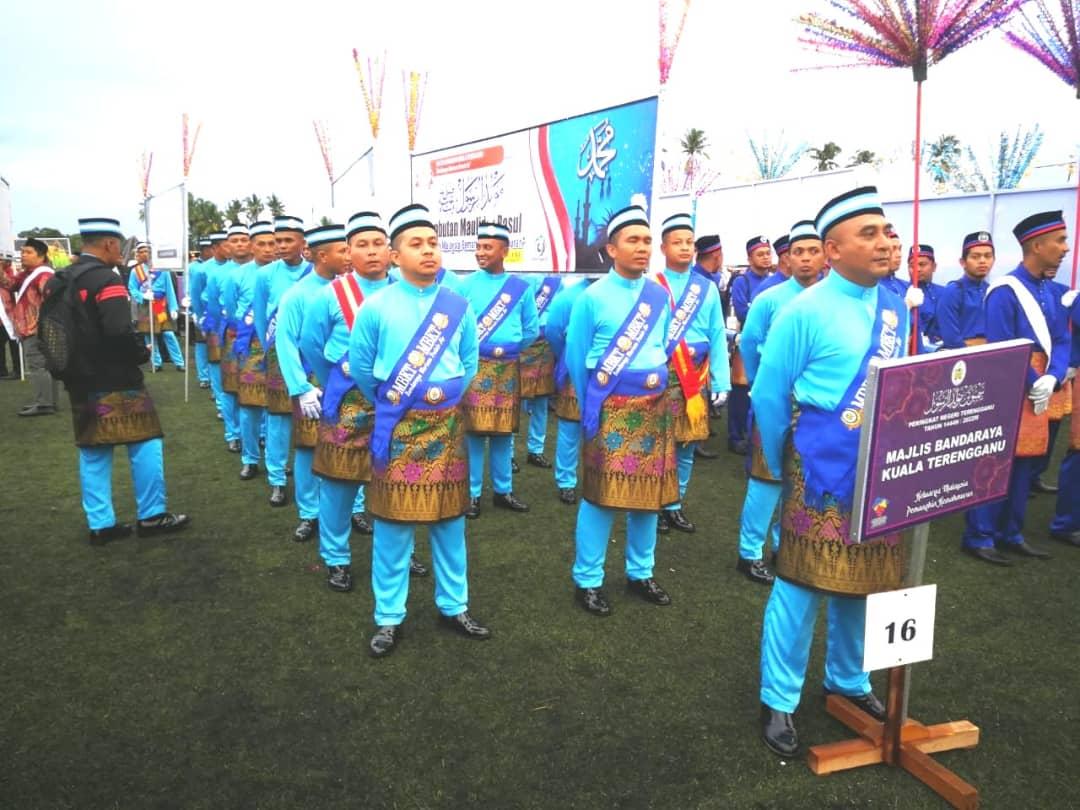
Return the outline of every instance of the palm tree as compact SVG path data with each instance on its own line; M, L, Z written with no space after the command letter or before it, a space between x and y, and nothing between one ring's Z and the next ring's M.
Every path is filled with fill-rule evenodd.
M261 199L258 195L253 193L243 201L243 209L248 218L249 223L257 221L259 218L263 209L263 203Z
M808 153L811 158L817 162L817 171L822 172L834 170L839 167L835 159L843 149L835 143L829 140L823 147L810 149Z
M696 128L690 128L679 142L683 152L687 157L684 169L685 182L684 187L688 187L692 185L694 177L700 167L700 157L710 158L706 150L708 146L706 134L703 130Z
M212 201L196 197L189 192L188 197L188 208L189 234L196 245L198 238L209 236L213 232L221 230L224 224L222 213Z
M240 221L241 214L244 206L239 199L232 199L227 205L225 211L225 218L234 224Z
M872 151L863 149L856 151L852 160L847 166L852 167L865 164L873 164L877 159L876 154Z
M271 217L279 217L284 215L285 207L283 202L274 194L270 194L265 201L265 206L270 213Z

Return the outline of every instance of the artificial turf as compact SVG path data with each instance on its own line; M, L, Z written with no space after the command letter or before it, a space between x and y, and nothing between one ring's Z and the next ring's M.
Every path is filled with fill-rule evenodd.
M366 651L371 632L370 539L353 535L354 593L328 592L315 543L292 543L295 508L269 509L265 479L239 481L240 457L227 453L209 396L193 386L191 403L183 402L183 377L169 368L148 380L164 425L170 509L194 515L190 530L168 538L120 540L100 549L87 545L66 396L58 416L20 420L13 413L29 396L28 384L0 382L0 517L5 534L0 564L0 808L554 807L763 808L941 807L942 800L902 771L878 766L817 778L800 759L780 761L759 741L758 656L762 609L769 592L735 573L738 516L745 487L740 457L697 462L685 507L699 531L659 539L656 576L674 599L667 609L648 605L623 590L622 524L618 522L606 566L614 615L599 621L573 604L570 570L575 509L559 504L550 471L524 466L524 435L518 440L515 491L533 506L528 516L493 510L486 490L482 517L468 523L471 612L494 630L490 642L474 643L437 626L431 579L414 580L404 638L392 657L373 661ZM1044 539L1054 500L1044 495L1030 501L1028 538L1054 551L1051 562L1020 561L1011 569L994 568L960 554L957 516L933 525L925 581L939 584L934 661L914 666L911 715L927 723L967 718L983 730L979 747L936 757L979 788L986 808L1072 808L1080 804L1077 583L1080 551ZM850 733L825 713L821 697L822 617L797 722L805 744L845 739ZM113 498L121 521L135 517L127 461L117 449ZM422 530L416 554L431 562Z

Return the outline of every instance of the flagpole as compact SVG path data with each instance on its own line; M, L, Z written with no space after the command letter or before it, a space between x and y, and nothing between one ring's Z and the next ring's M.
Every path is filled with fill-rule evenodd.
M189 290L189 265L188 256L190 241L189 237L188 202L185 179L180 185L182 224L182 254L183 282L184 297L189 302L185 308L184 372L184 402L189 403L189 370L191 365L190 350L190 330L191 326L190 309L191 304Z

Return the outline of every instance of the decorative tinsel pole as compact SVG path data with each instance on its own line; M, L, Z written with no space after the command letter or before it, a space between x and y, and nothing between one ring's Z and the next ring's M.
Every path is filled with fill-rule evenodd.
M919 244L919 225L922 125L922 93L930 65L940 63L944 58L1003 24L1011 14L1028 0L852 0L828 0L829 5L847 18L848 24L843 25L818 13L805 14L797 19L805 27L800 41L819 51L841 53L854 59L848 64L910 68L916 83L916 100L914 154L913 245ZM918 310L913 310L912 346L918 346ZM910 280L918 288L918 278L916 273Z
M403 76L408 144L410 153L414 151L428 77L427 72L411 71L403 71Z
M328 132L325 123L321 122L317 120L313 120L313 127L317 140L330 186L331 208L334 206L334 175L330 141Z
M373 58L369 57L362 60L356 48L352 50L353 61L363 96L373 139L377 139L380 123L386 60L385 52Z
M190 172L191 165L201 130L201 123L197 124L193 136L189 139L189 117L187 113L183 113L182 118L182 136L183 158L183 176L186 181Z

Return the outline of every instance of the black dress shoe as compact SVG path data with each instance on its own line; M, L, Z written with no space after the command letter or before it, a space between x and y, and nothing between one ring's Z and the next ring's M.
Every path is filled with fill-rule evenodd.
M348 592L353 590L353 581L349 565L333 565L327 567L327 585L331 590L339 592Z
M1031 492L1042 494L1056 494L1059 490L1059 486L1045 483L1041 478L1036 477L1031 484Z
M480 506L480 498L471 498L469 506L463 515L468 519L475 519L479 517L481 511Z
M369 648L372 656L377 658L389 655L395 648L402 635L402 630L401 625L389 625L378 627L369 644Z
M754 582L765 585L771 585L774 580L774 575L768 568L763 559L751 560L744 559L740 557L736 566L736 570L742 573L749 579Z
M798 735L793 723L793 714L777 711L762 703L762 738L768 748L775 753L783 757L790 757L795 755L799 749Z
M318 519L301 519L293 535L294 542L306 542L311 540L318 532Z
M210 387L210 383L205 381L200 381L199 386L200 389L209 389Z
M1041 549L1037 548L1023 540L1018 543L1004 543L1000 544L1000 548L1005 551L1028 557L1039 559L1050 559L1051 555L1047 552Z
M978 547L962 546L962 551L972 557L991 564L1000 566L1007 567L1012 565L1012 561L1000 554L997 550L992 547Z
M671 527L685 533L694 533L696 529L695 525L686 517L684 512L680 509L674 510L664 510Z
M548 469L552 468L552 464L543 454L537 453L529 453L527 456L527 464L544 469Z
M23 417L31 417L48 415L52 415L56 413L55 407L43 406L30 405L32 406L27 406L18 411L18 416Z
M265 438L261 437L260 437L258 441L258 445L261 450L266 448L265 447Z
M224 421L223 418L222 414L218 411L216 414L216 419L220 421Z
M287 477L292 477L293 474L293 470L291 466L286 466L285 471L286 478Z
M658 513L657 528L657 532L663 534L669 533L671 529L671 524L667 510L662 510Z
M275 508L285 506L287 502L287 494L285 486L272 486L271 488L269 500L270 506Z
M241 444L239 440L231 440L227 442L227 451L231 453L241 453Z
M257 464L243 464L239 476L241 480L251 480L258 476L259 469Z
M503 494L495 493L492 500L494 506L507 509L521 513L529 511L529 506L515 496L513 492Z
M1080 547L1080 530L1072 532L1059 532L1051 531L1049 536L1053 539L1073 546Z
M427 577L429 574L427 567L422 564L413 554L410 559L409 572L410 576L420 578Z
M133 529L130 524L117 524L110 527L96 530L90 530L89 535L89 544L95 546L102 546L114 540L129 537L132 533Z
M666 606L671 604L671 598L652 577L638 580L631 579L627 579L627 586L628 590L649 602L661 606Z
M694 453L695 459L711 460L719 457L719 454L713 451L708 450L703 446L699 444L695 446Z
M351 518L352 530L359 534L368 536L373 535L373 529L371 525L368 521L365 513L354 513Z
M834 694L850 702L858 708L877 720L882 721L886 720L886 707L882 702L872 691L861 695L851 696L833 692L826 688L823 691L826 696Z
M577 502L576 490L573 488L561 488L559 491L559 499L563 504L572 505Z
M154 517L137 521L136 532L139 537L146 537L175 532L183 529L189 524L191 519L188 515L168 513L163 513Z
M579 588L576 589L575 597L585 610L595 615L602 617L608 617L611 613L611 608L603 591L599 588Z
M175 370L180 373L184 373L185 369L185 368L181 366L177 366L176 368L175 366Z
M744 456L748 454L748 447L747 442L743 440L744 441L728 441L728 450L735 454Z
M520 467L516 459L511 459L511 470L512 474L518 474L520 471Z
M470 616L467 610L453 616L447 616L440 614L440 622L444 625L473 640L488 640L491 636L491 631Z

